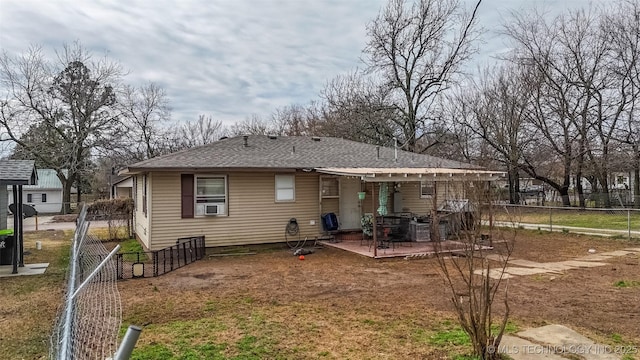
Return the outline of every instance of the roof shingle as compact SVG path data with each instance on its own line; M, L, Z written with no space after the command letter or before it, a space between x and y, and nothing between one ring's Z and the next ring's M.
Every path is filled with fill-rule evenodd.
M415 168L431 168L476 169L480 167L466 163L398 150L398 159L394 159L394 149L337 138L327 137L277 136L249 135L247 139L248 146L244 146L243 136L229 138L206 145L142 161L128 166L127 172L144 171L158 169L174 170L193 169L237 168L257 168L306 169L333 167Z
M35 165L35 161L31 160L2 160L0 163L0 184L7 185L32 185L36 184L37 180Z

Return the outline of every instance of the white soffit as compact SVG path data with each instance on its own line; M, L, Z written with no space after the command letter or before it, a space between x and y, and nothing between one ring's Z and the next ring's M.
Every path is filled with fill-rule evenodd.
M505 174L504 172L484 170L468 169L426 168L315 168L317 172L334 175L344 176L359 177L364 181L369 182L382 182L437 181L494 181L502 178Z

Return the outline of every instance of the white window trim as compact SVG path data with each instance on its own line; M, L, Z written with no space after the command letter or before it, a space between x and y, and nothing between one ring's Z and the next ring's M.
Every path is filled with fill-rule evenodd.
M274 178L274 198L276 203L288 203L295 202L296 200L296 195L295 197L296 189L296 185L295 187L296 179L295 174L276 174ZM279 188L278 185L278 178L281 177L290 177L292 180L292 186L291 188L287 187L285 188L283 187ZM293 199L286 199L282 200L278 199L278 190L290 190L288 189L292 190L293 195Z
M197 192L198 180L200 178L220 178L224 179L225 196L224 203L224 214L215 216L229 216L229 197L228 176L219 174L199 174L194 176L194 187L193 185L194 197L193 199L194 203L194 218L200 218L215 217L208 215L198 215L197 212L198 196Z
M434 193L436 190L435 182L431 181L420 181L420 187L419 189L420 193L420 198L432 198L433 196L433 194L423 195L423 188L427 182L429 182L433 184L432 186Z

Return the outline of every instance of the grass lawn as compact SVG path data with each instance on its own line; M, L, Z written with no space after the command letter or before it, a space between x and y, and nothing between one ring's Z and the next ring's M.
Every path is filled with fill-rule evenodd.
M72 235L70 231L40 231L25 233L25 263L29 264L36 263L48 262L49 266L43 275L22 276L0 279L0 299L2 299L2 308L0 312L0 359L40 359L47 358L50 344L49 340L58 310L64 296L65 278L69 260L70 240ZM42 250L35 250L35 241L42 241Z
M525 223L548 225L551 221L554 226L564 226L579 227L601 229L627 230L628 226L628 218L626 210L599 211L589 211L552 209L550 215L549 210L537 208L531 209L510 209L511 213L508 215L504 213L496 213L496 220L501 221L515 221ZM631 231L640 231L640 211L631 211Z
M144 329L131 359L419 359L472 360L469 339L458 325L433 259L379 261L332 249L320 249L300 262L284 245L250 249L252 255L207 258L157 278L126 280L118 283L123 310L121 337L129 324L139 325ZM624 313L636 314L640 310L637 299L640 294L640 255L612 259L610 266L568 271L563 274L512 278L509 285L512 316L506 332L552 323L560 323L571 327L599 342L611 345L640 344L635 321ZM51 262L45 275L0 279L0 297L5 305L1 311L0 359L47 359L49 348L49 338L64 292L70 233L43 231L27 234L25 250L31 252L25 259L28 263ZM581 236L522 231L514 257L536 261L553 261L576 258L595 246L600 252L640 246L635 242ZM136 242L121 242L126 251L138 250ZM43 241L43 250L35 251L35 240Z

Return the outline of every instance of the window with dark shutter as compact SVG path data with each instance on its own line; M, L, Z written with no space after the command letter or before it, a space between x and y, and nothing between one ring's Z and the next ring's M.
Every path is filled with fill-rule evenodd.
M147 211L148 207L147 200L147 175L143 175L143 181L142 200L142 211L144 214L146 218L147 215Z
M45 193L44 192L41 196L41 201L42 203L46 203L47 201L47 194Z
M181 210L182 218L194 218L194 174L181 174Z

